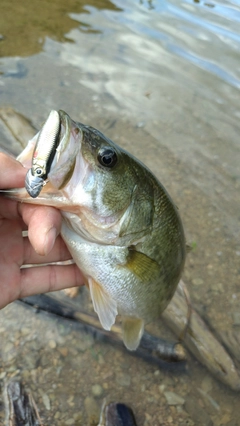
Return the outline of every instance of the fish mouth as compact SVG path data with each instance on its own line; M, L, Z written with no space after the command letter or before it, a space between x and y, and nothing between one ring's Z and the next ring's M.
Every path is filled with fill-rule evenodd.
M60 110L58 111L52 110L37 137L33 148L31 166L27 173L25 181L25 187L30 197L37 198L44 189L49 189L49 185L44 188L49 181L55 189L59 189L65 186L73 173L76 155L80 148L82 139L81 134L81 130L65 111Z
M71 127L73 123L73 121L70 117L65 111L61 110L59 110L58 113L60 121L61 128L59 136L58 145L59 145L64 138L68 139L70 136L71 131Z
M4 191L6 195L13 199L32 203L45 200L45 205L51 205L47 200L59 196L61 190L68 182L71 178L75 167L76 157L81 150L83 135L81 127L74 121L69 116L66 112L61 110L57 111L53 110L50 113L40 132L36 134L23 151L17 158L28 170L25 181L25 188ZM39 170L38 166L43 170L42 174L36 174Z
M58 143L53 156L48 175L47 176L47 180L57 189L62 189L70 179L73 173L75 165L77 155L81 150L83 135L82 131L78 124L70 118L70 117L65 111L59 110L58 112L60 120L61 129L60 130Z
M56 151L58 151L62 144L63 145L60 151L62 151L67 148L67 144L68 144L71 138L71 135L74 139L78 138L78 143L80 143L79 148L81 147L81 139L83 138L79 138L79 134L81 131L78 124L73 120L70 117L65 111L61 110L58 111L61 127L57 146Z
M3 195L13 200L33 204L38 204L48 206L52 206L62 210L76 214L79 210L78 203L71 199L65 190L69 183L72 186L70 181L74 173L75 185L79 179L79 173L75 173L75 164L81 162L80 170L84 169L83 161L81 161L81 149L83 138L83 131L79 125L68 116L63 110L54 111L59 118L61 128L54 148L47 151L47 147L45 148L43 143L43 153L46 153L45 162L52 153L53 156L49 166L49 172L45 178L33 176L31 172L33 159L39 137L40 131L29 141L27 146L16 159L28 170L26 176L25 187L21 188L16 188L4 190L0 190Z

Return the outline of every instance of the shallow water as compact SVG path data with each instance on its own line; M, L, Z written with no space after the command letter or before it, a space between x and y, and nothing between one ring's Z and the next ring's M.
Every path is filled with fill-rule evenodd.
M240 104L239 99L240 77L240 5L239 1L144 1L140 2L120 1L63 1L42 2L32 1L13 2L1 1L0 27L0 106L10 105L31 119L38 129L51 109L65 109L72 118L94 126L146 163L167 188L180 210L188 240L195 249L189 254L184 274L194 305L217 331L234 330L240 334L240 226L240 155L239 130ZM0 312L1 349L0 380L16 373L31 387L47 425L87 424L86 398L94 394L93 385L100 384L103 392L94 398L99 404L104 397L129 403L135 411L139 426L146 425L195 424L238 425L238 396L220 384L190 356L189 375L175 375L157 370L156 367L135 359L113 347L91 340L74 329L74 325L57 323L50 317L38 315L15 304ZM185 405L170 406L164 395L164 391L173 391L185 399ZM160 321L152 326L155 333L171 336Z

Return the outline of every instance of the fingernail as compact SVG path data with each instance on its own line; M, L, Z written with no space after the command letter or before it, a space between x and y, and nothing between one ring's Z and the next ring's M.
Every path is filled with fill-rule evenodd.
M54 245L57 235L57 229L53 227L47 233L45 237L44 248L44 255L47 255L52 249Z

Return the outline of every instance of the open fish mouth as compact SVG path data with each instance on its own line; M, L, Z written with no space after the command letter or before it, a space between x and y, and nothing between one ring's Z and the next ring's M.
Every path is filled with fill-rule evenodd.
M48 182L50 173L53 169L60 175L57 184L57 189L64 184L65 180L61 171L64 172L65 168L62 169L61 165L65 162L66 164L71 156L68 152L69 148L71 149L71 139L78 139L78 148L80 148L79 142L82 139L78 137L80 130L76 123L62 110L58 111L52 110L41 130L36 136L36 142L32 154L31 168L28 170L25 181L25 187L30 197L35 198L39 195L42 190L44 185ZM24 159L24 152L19 159L22 163ZM74 148L74 155L76 154L76 150ZM71 161L70 168L71 170L72 163Z
M81 150L83 137L83 133L80 125L71 119L67 113L61 110L58 111L52 110L41 130L30 140L25 148L16 159L28 170L25 179L25 188L16 188L0 191L10 198L19 201L30 203L36 203L35 198L37 198L41 204L48 205L57 206L61 204L68 205L70 201L62 196L62 188L68 183L72 176L75 168L76 158Z

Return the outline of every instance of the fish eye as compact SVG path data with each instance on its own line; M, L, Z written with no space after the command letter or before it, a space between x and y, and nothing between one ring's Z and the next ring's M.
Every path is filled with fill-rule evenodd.
M37 175L41 175L43 172L43 170L39 168L38 169L37 168L35 172Z
M34 170L33 171L33 175L40 178L44 177L45 173L43 169L44 168L38 167Z
M110 147L104 147L100 149L98 153L98 157L97 157L100 164L105 167L112 168L114 167L117 162L117 155L114 149Z

